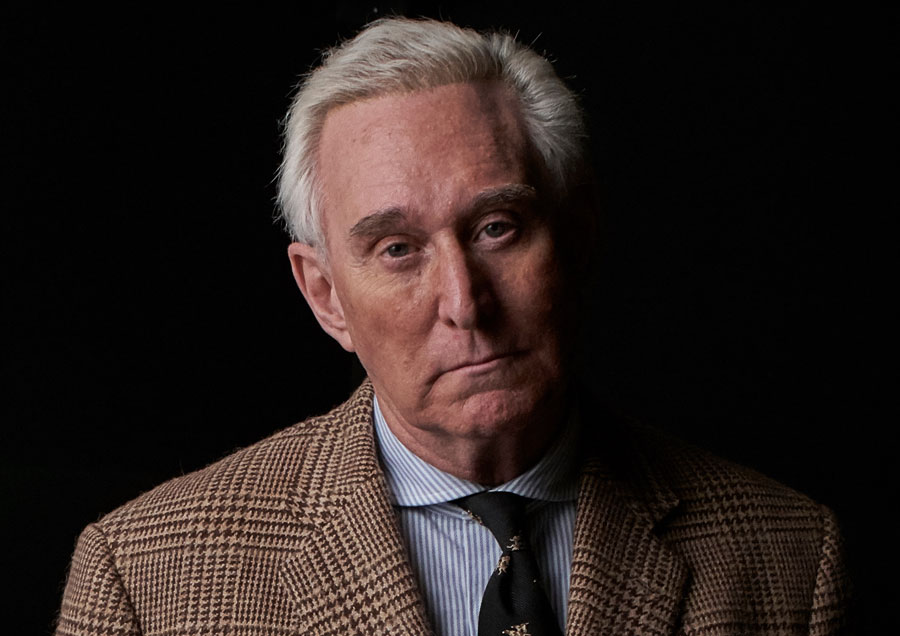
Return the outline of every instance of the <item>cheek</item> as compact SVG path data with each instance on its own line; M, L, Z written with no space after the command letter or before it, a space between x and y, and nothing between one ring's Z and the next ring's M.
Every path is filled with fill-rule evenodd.
M412 286L373 285L357 287L354 293L348 294L344 306L347 327L363 366L391 365L395 366L411 362L428 332L427 303L417 296Z
M504 287L510 295L509 303L516 313L513 318L523 319L535 326L535 321L544 322L552 319L553 315L559 308L562 298L561 274L551 244L532 251L527 259L522 259L517 263L508 265L505 269L508 274Z

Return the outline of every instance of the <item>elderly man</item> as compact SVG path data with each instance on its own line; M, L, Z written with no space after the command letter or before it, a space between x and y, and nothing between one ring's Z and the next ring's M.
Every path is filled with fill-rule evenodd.
M832 634L844 629L846 596L839 537L830 511L765 478L610 416L578 384L572 366L573 290L589 210L582 116L573 97L544 59L504 34L481 35L446 23L392 19L375 23L336 50L304 81L290 111L279 198L295 242L288 249L296 282L325 332L358 357L369 378L346 403L196 472L161 485L84 530L73 560L58 626L59 634L551 634Z

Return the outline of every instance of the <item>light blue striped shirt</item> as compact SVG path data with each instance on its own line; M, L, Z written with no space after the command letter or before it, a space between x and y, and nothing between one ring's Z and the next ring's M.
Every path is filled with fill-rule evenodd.
M425 602L427 611L438 636L476 635L481 596L501 554L501 548L489 530L473 520L451 501L486 489L481 485L455 477L432 466L414 454L401 443L386 424L376 398L374 404L375 428L380 460L384 469L392 499ZM577 424L572 417L563 434L537 464L523 474L491 490L511 492L533 499L528 508L529 533L550 602L563 630L566 613L578 484L577 445Z

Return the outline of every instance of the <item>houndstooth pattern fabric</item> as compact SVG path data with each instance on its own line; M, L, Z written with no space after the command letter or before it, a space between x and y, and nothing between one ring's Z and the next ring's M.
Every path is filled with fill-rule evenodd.
M347 402L326 415L298 424L197 472L171 480L92 524L80 536L71 565L57 627L58 635L124 635L431 634L376 457L372 427L372 386L367 381ZM593 414L597 439L583 445L608 451L586 455L578 504L567 625L567 634L704 634L839 634L846 629L847 581L839 532L829 511L777 483L648 430L622 426L598 412Z

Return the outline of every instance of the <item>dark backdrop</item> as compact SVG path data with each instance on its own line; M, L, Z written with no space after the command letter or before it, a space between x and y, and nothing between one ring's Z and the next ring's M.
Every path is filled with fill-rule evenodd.
M352 360L320 331L294 285L285 252L288 239L273 219L273 176L279 160L279 125L293 85L324 48L388 9L369 3L338 1L323 9L265 13L139 10L98 12L7 12L0 25L4 44L3 151L3 354L2 451L3 569L15 587L11 612L29 632L49 632L77 534L84 525L165 479L197 468L302 418L343 401L359 379ZM876 110L867 97L875 66L876 15L732 2L716 8L662 9L630 3L601 3L590 11L560 5L526 13L519 2L394 3L405 14L450 18L475 27L503 26L551 54L588 109L604 198L606 250L593 283L586 345L594 361L589 381L618 407L793 486L835 509L844 524L869 626L880 632L897 622L880 614L890 569L882 547L889 539L875 507L899 494L887 474L894 447L886 412L877 408L877 321L869 300L881 287L869 184L878 179Z

